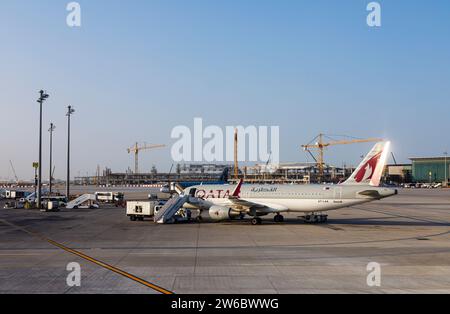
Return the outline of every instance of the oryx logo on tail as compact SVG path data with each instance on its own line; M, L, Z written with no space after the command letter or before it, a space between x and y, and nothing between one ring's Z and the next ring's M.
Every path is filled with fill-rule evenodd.
M376 144L370 152L361 163L354 172L348 180L342 184L349 185L363 185L380 186L382 174L386 163L389 150L390 142L381 142Z
M381 157L381 153L380 153L368 160L366 163L356 174L355 177L355 181L359 183L372 179L376 167Z

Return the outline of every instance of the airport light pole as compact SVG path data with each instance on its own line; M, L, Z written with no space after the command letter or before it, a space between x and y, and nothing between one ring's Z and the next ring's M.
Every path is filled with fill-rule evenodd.
M448 173L447 160L448 152L446 152L448 151L444 152L445 166L445 187L448 187Z
M53 132L55 129L56 128L54 124L52 123L51 122L49 130L50 134L50 152L49 157L50 155L49 166L49 196L51 196L52 192L52 158L53 136Z
M42 105L45 100L48 99L49 95L42 90L40 90L39 93L40 95L37 101L40 105L39 136L39 153L38 172L37 203L38 210L39 209L41 209L41 205L42 179Z
M66 115L68 118L68 133L67 152L67 176L66 189L66 193L67 201L71 200L70 199L70 121L71 115L76 111L71 107L73 106L68 106L68 110Z
M37 193L37 189L38 177L37 173L39 165L38 166L38 162L33 162L33 166L35 173L35 175L34 180L35 178L34 187L34 195L36 201Z

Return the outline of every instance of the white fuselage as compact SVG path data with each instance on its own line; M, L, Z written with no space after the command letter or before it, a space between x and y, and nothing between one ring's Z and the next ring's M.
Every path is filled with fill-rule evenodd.
M303 212L307 213L316 212L323 212L353 206L394 195L398 192L392 189L375 187L362 185L255 185L243 185L240 193L239 200L260 205L258 211L269 213L282 212ZM207 185L203 186L196 186L185 190L186 195L190 192L192 188L196 189L195 196L203 201L199 209L204 210L211 206L236 207L236 202L229 198L233 191L234 186L226 185ZM191 206L191 208L198 208L198 204ZM359 194L362 192L366 194ZM370 193L377 193L376 195Z

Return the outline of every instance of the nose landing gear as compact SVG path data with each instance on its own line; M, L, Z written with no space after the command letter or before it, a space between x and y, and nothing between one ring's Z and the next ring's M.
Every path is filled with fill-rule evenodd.
M253 219L252 217L251 224L255 226L257 225L261 225L262 223L262 219L258 217L254 217Z

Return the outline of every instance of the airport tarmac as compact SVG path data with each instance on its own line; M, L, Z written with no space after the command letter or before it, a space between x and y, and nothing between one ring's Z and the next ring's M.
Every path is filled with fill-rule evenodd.
M276 224L267 216L262 226L251 226L247 220L234 222L166 225L155 225L151 221L134 222L128 221L123 208L105 208L89 210L65 210L55 213L42 213L34 211L0 209L0 293L161 293L160 288L177 293L201 294L206 293L227 294L326 293L450 293L450 190L400 190L400 195L381 201L332 212L326 225L306 225L293 214L286 215L286 223ZM381 287L367 286L367 265L372 262L381 264ZM72 261L81 265L81 287L68 287L66 281L69 272L66 268Z

